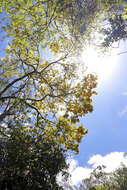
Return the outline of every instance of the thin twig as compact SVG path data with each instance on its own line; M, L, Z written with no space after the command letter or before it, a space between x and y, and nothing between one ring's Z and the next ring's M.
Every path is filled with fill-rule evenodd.
M126 53L127 53L127 51L123 51L125 52L121 52L116 55L120 55Z

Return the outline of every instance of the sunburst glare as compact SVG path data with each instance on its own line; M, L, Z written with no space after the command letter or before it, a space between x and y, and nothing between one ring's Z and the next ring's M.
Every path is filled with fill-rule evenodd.
M90 47L85 49L82 55L82 59L84 63L87 68L86 72L89 73L97 74L98 75L98 79L100 83L101 82L108 79L113 73L117 67L116 68L118 61L118 57L116 51L117 50L111 51L113 52L109 55L102 55L102 54L97 52L97 51L94 47Z

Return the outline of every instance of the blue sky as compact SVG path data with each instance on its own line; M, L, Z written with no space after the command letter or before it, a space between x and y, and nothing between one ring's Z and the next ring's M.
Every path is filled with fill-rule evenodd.
M94 99L94 112L84 117L81 121L89 131L89 132L80 145L80 154L73 157L74 161L76 162L74 167L87 168L93 168L93 164L97 162L98 154L105 159L108 155L110 162L115 162L114 157L117 161L116 155L115 157L116 153L118 153L119 160L116 165L120 164L123 159L125 162L124 156L124 152L127 152L126 146L127 142L127 125L126 127L127 119L127 61L126 63L127 57L127 53L121 55L117 55L117 64L115 69L109 77L105 80L99 84L97 89L98 95ZM117 52L121 52L125 50L127 44L122 44L124 45ZM96 157L92 163L90 166L90 161L92 157ZM107 166L108 164L106 160Z
M126 139L127 129L126 125L127 119L126 114L120 116L120 114L127 104L127 96L123 95L124 92L127 92L127 62L126 64L127 55L121 55L121 59L119 60L119 64L117 69L110 78L105 82L104 80L104 84L99 85L97 90L98 94L99 95L94 98L94 112L90 114L83 119L83 122L85 126L89 129L89 133L88 134L84 139L81 145L80 146L80 152L79 159L81 163L83 163L85 158L86 161L91 154L101 153L99 154L106 154L113 151L126 151Z

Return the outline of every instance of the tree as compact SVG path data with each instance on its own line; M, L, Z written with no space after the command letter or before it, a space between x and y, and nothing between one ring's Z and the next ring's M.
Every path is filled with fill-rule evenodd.
M33 138L29 135L25 133L23 128L13 128L10 130L10 134L9 138L5 137L0 139L1 143L0 144L0 161L1 159L0 166L0 189L3 190L12 190L10 189L17 190L25 189L27 190L32 189L30 190L41 189L47 190L49 189L54 190L58 190L63 189L57 183L57 175L60 171L66 178L67 172L66 173L67 166L65 158L66 158L65 153L61 147L54 142L50 142L50 144L42 143L41 137Z
M107 48L112 47L113 43L117 42L119 44L121 40L126 40L127 38L127 4L125 0L119 0L121 1L117 1L110 4L109 0L108 2L107 0L106 6L108 11L105 13L104 17L104 23L107 23L100 28L100 32L103 34L104 38L103 42L102 43L102 47L106 47Z
M121 165L120 169L119 167L115 172L114 171L111 179L111 183L110 181L109 186L110 188L108 189L115 188L113 189L119 190L123 190L127 189L127 167L125 165Z
M79 187L69 187L68 190L126 190L127 188L127 167L125 165L121 165L119 168L114 171L110 173L105 172L105 167L103 166L98 166L91 174L89 178L83 180Z
M27 127L26 132L30 132L33 137L41 134L45 143L50 139L58 142L67 149L69 149L78 152L79 143L87 131L82 125L77 126L79 119L88 113L93 111L92 100L92 95L97 93L93 89L97 86L96 77L91 74L83 76L79 81L78 71L78 67L80 67L80 63L76 57L82 46L82 35L80 34L78 26L79 21L72 22L73 18L76 19L76 15L79 14L79 9L76 7L83 6L83 2L73 1L67 0L62 2L58 0L53 1L49 0L22 1L12 0L6 1L2 0L0 3L1 9L1 18L4 19L2 30L9 41L4 58L1 59L0 66L1 89L0 94L1 109L0 110L0 120L2 126L6 125L8 127L12 125ZM45 53L49 58L44 58ZM75 33L80 35L76 37ZM2 127L1 132L5 130Z
M80 118L93 111L92 100L92 95L97 93L93 90L97 84L97 77L91 74L82 76L79 81L79 76L80 61L77 56L79 56L86 42L87 44L93 34L99 26L98 19L100 19L101 23L109 19L111 26L111 31L109 35L114 39L111 42L118 39L118 30L115 36L113 32L115 26L119 27L117 23L122 17L113 18L116 11L122 13L126 20L126 4L124 0L114 3L109 1L93 0L88 1L68 0L64 1L56 0L33 0L11 0L7 1L3 0L0 2L1 22L2 26L1 29L6 38L5 39L9 41L0 63L0 83L1 87L0 96L0 102L1 106L0 113L0 118L1 126L6 126L16 125L27 127L26 132L30 132L33 137L41 134L43 137L43 141L46 143L49 138L58 142L67 149L70 149L77 152L79 151L79 144L83 137L87 132L83 125L78 126L79 120ZM125 28L122 19L120 27L123 32L121 35L121 39L125 33ZM3 127L1 127L1 132L4 132Z

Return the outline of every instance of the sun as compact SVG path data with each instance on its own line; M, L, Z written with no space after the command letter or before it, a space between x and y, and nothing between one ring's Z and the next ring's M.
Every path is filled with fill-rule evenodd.
M96 49L93 47L87 47L89 48L85 48L85 50L84 50L82 55L82 59L84 63L84 67L85 66L87 67L86 72L89 73L97 74L98 75L98 79L100 83L101 82L107 79L109 79L109 77L111 77L116 68L118 60L117 62L117 55L116 51L113 51L109 54L111 55L102 55L102 53L98 53Z

